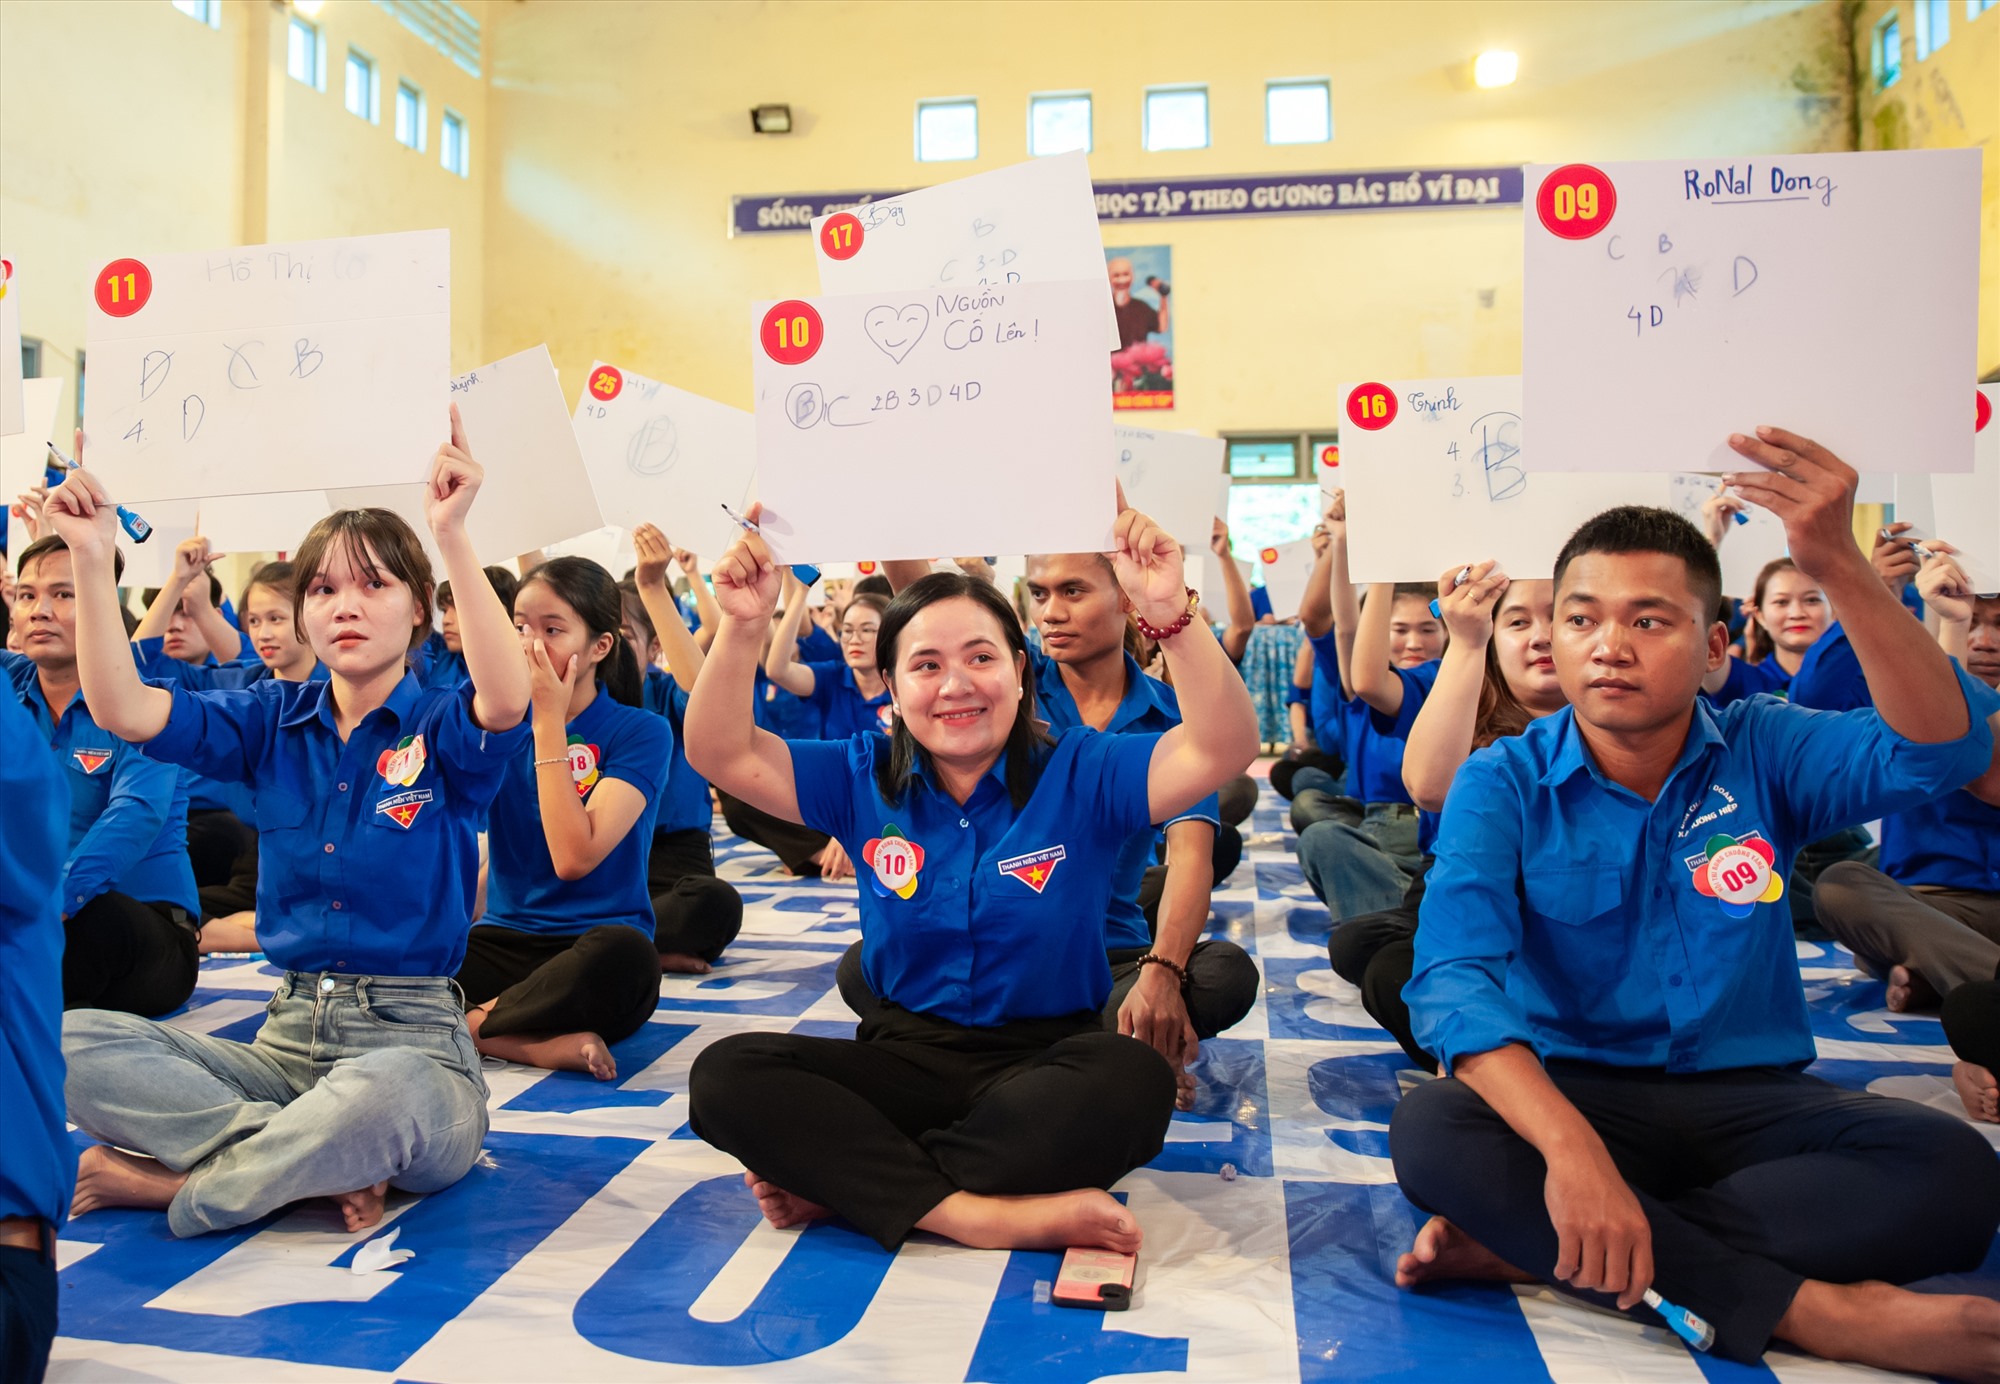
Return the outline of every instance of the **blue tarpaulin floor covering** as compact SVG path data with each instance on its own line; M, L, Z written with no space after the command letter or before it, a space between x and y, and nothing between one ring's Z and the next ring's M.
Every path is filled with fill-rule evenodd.
M1241 1026L1204 1046L1197 1109L1175 1119L1164 1154L1118 1186L1147 1235L1134 1308L1107 1315L1047 1305L1057 1254L977 1252L918 1235L892 1256L838 1222L782 1233L763 1224L734 1164L687 1130L686 1078L695 1054L722 1035L760 1028L845 1036L854 1022L834 991L835 961L858 933L853 887L791 880L765 851L718 836L719 870L746 898L745 930L711 976L666 978L654 1021L617 1048L617 1081L488 1063L493 1127L480 1166L441 1195L393 1198L380 1226L349 1236L329 1204L300 1206L228 1233L175 1241L159 1213L105 1210L67 1224L60 1239L61 1323L52 1380L613 1381L709 1377L953 1381L1221 1380L1748 1381L1772 1376L1786 1384L1886 1376L1775 1351L1754 1369L1695 1355L1672 1336L1537 1290L1477 1284L1399 1293L1390 1278L1420 1219L1395 1187L1386 1148L1391 1107L1416 1074L1326 963L1326 915L1301 880L1282 803L1265 785L1243 864L1216 896L1211 932L1245 946L1264 972L1262 1000ZM1894 1015L1844 951L1801 943L1798 955L1827 1079L1960 1112L1949 1082L1950 1056L1935 1018ZM278 977L261 958L210 958L179 1027L248 1040ZM351 1271L362 1244L392 1234L415 1257L379 1273ZM2000 1297L2000 1255L1957 1287Z

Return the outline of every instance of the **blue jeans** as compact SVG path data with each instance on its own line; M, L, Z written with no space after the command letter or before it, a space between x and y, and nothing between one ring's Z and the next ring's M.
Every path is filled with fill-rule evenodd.
M1297 853L1305 879L1318 897L1326 903L1332 922L1396 907L1422 863L1417 846L1417 810L1407 802L1358 804L1349 799L1333 799L1358 811L1358 821L1348 819L1349 814L1327 815L1304 826L1299 835ZM1295 812L1317 795L1301 789L1294 800Z
M173 1171L190 1173L168 1209L169 1228L180 1238L245 1224L295 1201L346 1194L384 1181L412 1193L439 1191L457 1181L476 1160L488 1128L485 1085L456 990L447 978L287 974L268 1005L266 1022L249 1045L188 1033L124 1013L73 1009L64 1016L63 1047L68 1066L66 1094L71 1120L101 1141L149 1154Z

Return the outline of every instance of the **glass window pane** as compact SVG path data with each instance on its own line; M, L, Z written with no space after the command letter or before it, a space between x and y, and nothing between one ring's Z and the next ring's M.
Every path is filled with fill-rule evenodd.
M468 176L469 152L466 125L463 118L448 110L444 115L441 127L441 163L448 170L462 177Z
M1229 474L1233 477L1288 477L1297 475L1297 442L1292 437L1258 439L1231 439L1228 443Z
M408 148L420 150L424 147L425 124L421 92L407 83L399 82L396 107L396 139Z
M350 50L347 58L345 72L345 106L348 111L362 118L373 121L377 118L374 64L363 54Z
M1043 156L1075 151L1089 152L1092 147L1091 97L1082 95L1037 97L1031 100L1029 148L1032 155Z
M973 159L978 155L977 103L970 101L919 104L917 116L917 157L919 161L943 161Z
M1235 485L1229 490L1229 522L1232 552L1251 561L1265 547L1292 542L1309 535L1320 518L1318 484L1295 485Z
M1274 145L1325 142L1331 140L1330 87L1324 82L1275 84L1267 86L1267 142Z
M1145 147L1150 151L1205 148L1209 144L1207 92L1205 88L1156 91L1147 93L1145 111Z
M317 33L312 26L295 17L290 20L288 31L288 59L287 68L289 76L310 86L315 84L317 63Z

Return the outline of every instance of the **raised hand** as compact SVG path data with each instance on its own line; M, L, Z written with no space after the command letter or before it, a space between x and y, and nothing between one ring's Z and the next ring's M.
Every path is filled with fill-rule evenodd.
M1462 566L1449 569L1438 580L1438 610L1455 643L1463 641L1469 647L1482 648L1490 641L1497 602L1511 584L1511 579L1499 570L1496 562L1490 560L1471 565L1469 571ZM1457 580L1460 571L1468 571L1465 580L1461 585Z
M224 555L212 552L207 538L195 537L183 541L176 546L169 581L170 587L192 594L196 604L203 606L212 605L210 583L206 580L212 564Z
M552 717L559 723L567 723L570 700L575 686L578 657L571 654L560 671L555 667L543 640L535 639L526 649L530 674L530 694L533 713L537 719Z
M426 519L434 534L441 536L448 530L461 530L474 499L484 479L483 468L473 459L457 405L450 406L451 440L440 447L433 460L426 493Z
M1114 528L1114 549L1110 554L1120 586L1141 617L1156 627L1173 624L1187 607L1182 546L1149 517L1128 506L1121 485L1117 489L1119 512Z
M61 537L71 551L81 557L106 557L115 550L119 527L115 503L95 477L80 467L71 471L62 485L49 494L43 510L43 528Z
M636 559L634 583L641 589L664 589L666 582L666 569L674 551L663 533L652 523L641 523L633 532Z
M1345 494L1343 488L1337 488L1330 493L1330 504L1322 517L1330 537L1344 541L1346 534Z
M1927 608L1935 611L1942 620L1958 623L1971 621L1976 595L1968 577L1953 555L1957 551L1950 544L1934 542L1926 545L1933 554L1923 565L1917 576L1917 586Z
M1789 552L1800 570L1822 584L1839 576L1844 565L1864 563L1851 531L1853 500L1858 478L1856 472L1837 456L1815 442L1781 428L1759 427L1754 437L1736 433L1729 438L1731 448L1763 469L1729 474L1723 480L1744 499L1772 511L1785 523Z
M1747 503L1718 486L1718 490L1703 502L1701 511L1705 533L1712 546L1719 548L1726 537L1735 517L1747 509Z
M1220 558L1228 559L1231 555L1230 545L1231 541L1229 526L1220 518L1215 518L1213 523L1209 545L1210 552Z
M781 571L761 536L746 531L739 535L713 569L713 588L718 606L728 618L747 621L767 620L777 608L781 584ZM761 514L761 503L752 506L746 517L754 524Z
M1870 556L1871 564L1891 592L1900 595L1904 587L1918 572L1921 562L1908 538L1904 537L1914 526L1907 522L1896 522L1878 531Z

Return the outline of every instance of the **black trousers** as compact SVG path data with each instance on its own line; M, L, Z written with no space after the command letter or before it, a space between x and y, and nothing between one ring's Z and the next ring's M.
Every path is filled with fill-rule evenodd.
M648 861L648 887L656 922L656 951L660 954L692 955L713 963L742 929L743 905L739 892L714 874L712 840L705 830L690 828L677 831L655 833Z
M659 1001L660 972L658 955L651 941L635 927L603 924L579 935L551 936L480 923L470 930L465 960L456 976L468 1009L498 998L479 1030L486 1037L593 1032L613 1044L636 1032L654 1012Z
M1946 1037L1955 1054L1964 1061L2000 1074L2000 980L1965 983L1956 987L1944 998L1942 1017Z
M1600 1135L1650 1221L1657 1292L1706 1319L1716 1330L1715 1354L1748 1364L1757 1360L1805 1278L1847 1284L1873 1278L1902 1283L1979 1266L2000 1223L2000 1164L1984 1139L1960 1119L1911 1102L1849 1091L1799 1072L1767 1067L1685 1075L1552 1059L1548 1075ZM1402 1098L1391 1121L1391 1150L1398 1181L1412 1203L1453 1223L1509 1263L1531 1274L1549 1275L1558 1260L1558 1239L1545 1202L1545 1160L1468 1086L1453 1078L1421 1084ZM1581 1291L1575 1295L1612 1309L1616 1296ZM1657 1326L1658 1317L1642 1305L1629 1315Z
M1318 748L1310 748L1287 754L1273 762L1268 776L1275 791L1288 800L1293 797L1292 778L1299 770L1309 767L1321 769L1337 780L1343 775L1345 766L1342 758Z
M164 1016L185 1003L194 989L199 962L195 922L180 908L172 904L140 901L115 891L106 891L66 918L63 963L63 1007L113 1010L148 1017Z
M799 823L790 822L763 811L717 790L726 823L734 834L771 850L794 875L817 876L820 868L811 858L824 848L830 838Z
M1431 857L1426 857L1397 908L1361 915L1336 923L1329 937L1329 959L1334 972L1360 989L1364 1010L1394 1037L1413 1062L1431 1073L1438 1070L1436 1059L1415 1043L1409 1011L1401 993L1414 971L1414 940Z
M960 1190L987 1195L1030 1195L1106 1186L1158 1155L1173 1111L1174 1076L1165 1060L1138 1040L1103 1032L1091 1013L977 1030L887 1006L863 1022L855 1041L761 1032L725 1036L697 1056L690 1074L690 1126L705 1141L737 1158L756 1175L833 1211L891 1250L941 1201Z
M212 886L228 883L237 860L246 846L254 846L255 834L235 813L226 809L189 810L186 826L187 850L197 886Z
M39 1384L43 1380L58 1318L57 1274L53 1260L43 1252L23 1247L0 1246L0 1379L10 1384Z
M202 922L255 909L259 867L258 833L252 828L246 827L247 844L237 858L225 882L218 884L201 884L198 890Z

